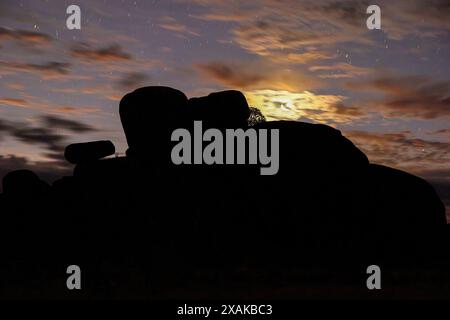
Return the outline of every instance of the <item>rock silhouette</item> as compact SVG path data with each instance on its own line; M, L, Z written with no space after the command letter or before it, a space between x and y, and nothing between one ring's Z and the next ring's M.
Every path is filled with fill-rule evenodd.
M129 148L125 157L103 158L114 153L114 146L108 140L67 146L65 158L76 165L73 176L60 178L47 188L34 173L27 171L16 171L5 176L0 201L6 262L4 268L16 272L5 288L20 287L31 297L61 297L61 289L56 283L65 283L63 269L75 261L91 275L86 297L240 297L232 294L237 289L273 297L291 297L301 297L306 282L311 288L317 284L307 276L318 272L334 286L334 293L345 287L349 281L357 288L364 279L365 267L378 263L393 274L406 270L416 270L411 279L405 276L404 282L415 283L433 271L437 280L427 282L429 288L447 293L449 280L448 234L444 207L434 190L426 181L402 171L370 163L365 154L337 130L328 126L290 121L259 121L253 129L280 129L280 169L275 176L260 176L258 165L174 165L170 159L172 131L177 128L192 130L193 120L202 120L206 128L247 128L251 111L243 94L237 91L216 92L204 97L188 99L181 91L166 87L144 87L125 95L120 103L120 115ZM351 294L359 297L362 293L356 289ZM7 297L10 291L4 289L1 294ZM49 285L48 279L53 279L55 285ZM328 289L322 288L325 297Z
M71 144L65 148L64 156L67 161L73 164L77 164L89 162L101 159L108 156L115 154L115 147L111 141L93 141L95 142L79 143Z
M35 173L29 170L17 170L9 173L3 177L2 184L2 190L5 195L41 195L45 193L49 187L46 183L39 178Z
M243 128L247 126L247 121L250 114L250 110L245 97L241 92L233 90L228 90L209 94L208 96L195 98L190 98L188 102L188 109L191 114L191 124L193 120L202 120L204 126L211 128Z

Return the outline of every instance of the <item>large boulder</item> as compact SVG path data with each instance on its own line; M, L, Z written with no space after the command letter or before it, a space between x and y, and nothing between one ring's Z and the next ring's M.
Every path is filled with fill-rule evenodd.
M246 127L250 112L248 104L244 95L240 91L232 90L224 91L212 93L204 97L196 97L189 99L189 104L192 120L202 120L205 127L222 128L235 128Z
M120 102L119 113L129 148L128 154L147 156L145 155L151 155L155 157L160 152L167 149L171 133L174 128L182 127L186 126L187 116L187 98L185 94L178 90L172 88L160 86L153 86L149 87L143 87L125 95Z

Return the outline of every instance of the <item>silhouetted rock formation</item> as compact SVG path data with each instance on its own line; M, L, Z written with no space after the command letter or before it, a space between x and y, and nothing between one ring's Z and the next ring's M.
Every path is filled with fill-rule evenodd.
M39 196L43 194L48 190L50 186L39 178L35 173L29 170L17 170L9 173L3 177L2 184L2 190L5 195L28 195Z
M143 283L148 283L152 290L152 297L170 296L171 288L183 288L188 296L197 289L196 284L204 281L203 290L210 292L216 286L198 275L198 270L208 270L221 275L224 284L230 276L230 285L250 286L233 276L233 270L248 269L248 275L259 268L268 269L267 278L259 279L258 288L286 282L297 288L302 285L295 275L291 277L286 270L318 270L332 282L346 281L347 277L359 286L361 282L359 276L369 264L403 265L420 270L424 263L444 271L450 263L445 249L448 244L444 207L434 190L426 181L401 171L369 163L367 156L337 130L328 126L290 121L250 121L255 129L280 129L280 165L278 175L260 176L259 165L174 165L171 161L171 132L178 127L192 130L193 120L202 120L205 127L246 129L250 114L250 109L242 93L235 91L216 92L204 97L188 99L182 92L168 87L144 87L125 95L120 103L120 115L129 147L126 157L100 159L114 153L114 147L109 140L70 145L65 150L66 159L75 165L73 177L62 177L49 188L31 171L16 171L5 176L0 204L4 225L14 226L1 236L7 238L19 233L22 240L17 244L29 265L37 252L48 259L48 271L75 263L86 266L98 279L90 287L113 289L100 279L112 277L126 288L138 289L137 296L149 290ZM16 248L10 247L7 254L10 268L19 268ZM345 265L347 269L336 275L337 265ZM140 277L133 282L130 275L140 270ZM103 297L108 294L100 291L99 296Z
M69 162L73 164L77 164L90 162L115 154L115 147L111 141L107 140L108 141L98 141L83 143L78 143L72 144L66 147L64 153L65 159Z

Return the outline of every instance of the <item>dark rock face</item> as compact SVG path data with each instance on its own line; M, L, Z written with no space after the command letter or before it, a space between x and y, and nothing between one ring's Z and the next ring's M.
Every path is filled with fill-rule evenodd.
M115 147L111 141L93 141L95 142L79 143L71 144L65 148L64 156L67 161L73 164L77 164L90 162L115 154Z
M302 285L285 273L286 268L298 270L322 270L324 276L338 282L347 277L359 285L361 268L374 263L398 265L408 264L409 269L419 268L424 261L444 270L449 265L444 249L448 244L444 207L434 190L426 181L405 172L370 163L365 155L337 130L327 126L289 121L262 122L255 124L254 129L280 129L280 165L278 175L261 176L258 165L209 165L174 166L170 159L172 131L177 128L192 130L193 120L202 120L205 127L246 129L250 111L244 96L239 91L226 91L189 99L180 91L165 87L145 87L128 94L120 101L120 114L129 147L126 157L99 159L115 151L109 142L96 142L67 146L66 158L76 165L73 176L60 179L50 188L41 188L42 183L33 172L17 171L4 177L0 209L9 220L3 222L14 227L2 234L5 239L15 234L21 224L33 221L33 229L20 234L24 242L17 245L24 256L34 257L35 246L46 246L39 254L48 261L48 273L77 261L100 279L112 277L141 298L149 290L143 283L151 283L153 297L170 297L171 288L183 288L187 297L199 290L194 283L208 280L195 276L201 268L213 272L222 272L232 279L230 286L235 285L232 270L247 267L250 274L259 268L271 270L259 286L270 288L281 277L298 289ZM18 208L16 200L9 199L11 194L34 198ZM19 267L13 249L9 253L11 267ZM347 266L346 272L336 276L336 263ZM130 276L137 267L142 274L134 283ZM105 288L104 282L90 284L95 288ZM213 285L207 284L203 290L211 292ZM40 210L45 213L36 220L36 213ZM28 236L33 236L33 245L29 245ZM49 294L58 296L59 292L49 290ZM238 282L242 288L248 288L248 284ZM119 275L112 270L122 270ZM101 298L107 293L97 293Z
M250 110L245 97L241 92L233 90L212 93L205 97L193 98L189 99L188 104L191 120L202 120L204 126L211 128L243 128L247 126L247 120L250 114Z
M280 165L280 170L279 174L285 174L291 176L298 174L298 178L305 178L311 174L315 177L320 176L332 178L336 176L340 176L344 177L362 170L366 170L369 163L367 157L346 138L342 136L340 131L328 126L291 121L275 121L271 122L265 122L255 125L256 129L280 129L280 159L283 159L283 165Z
M6 195L41 195L47 191L49 187L46 183L39 178L35 173L29 170L17 170L9 173L3 177L2 184L3 193Z
M123 128L126 136L130 152L146 154L150 153L152 149L155 153L164 149L170 139L170 135L173 129L185 126L184 120L187 119L185 115L187 111L186 105L188 100L184 93L178 90L167 87L145 87L136 90L124 96L120 102L119 110Z

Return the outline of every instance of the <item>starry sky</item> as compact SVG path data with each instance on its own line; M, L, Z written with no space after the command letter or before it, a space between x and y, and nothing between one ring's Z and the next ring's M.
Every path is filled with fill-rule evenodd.
M127 148L118 113L118 103L124 94L144 85L166 85L180 89L190 97L230 88L242 90L251 105L260 109L268 120L285 119L327 124L339 129L367 154L372 162L380 163L411 172L425 178L433 184L447 205L447 214L450 218L450 0L378 0L375 4L368 1L308 0L193 0L136 1L108 0L41 1L0 0L0 176L9 170L26 167L34 170L50 180L70 170L62 156L64 148L68 143L110 138L121 155ZM69 30L66 26L66 7L76 3L81 9L81 30ZM381 7L381 30L368 30L366 9L372 3Z

